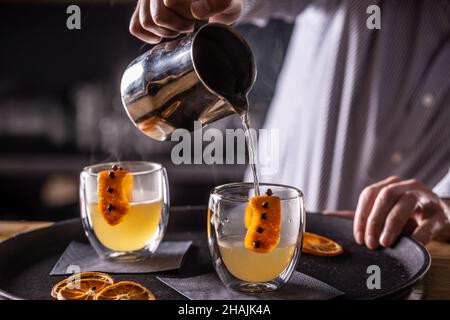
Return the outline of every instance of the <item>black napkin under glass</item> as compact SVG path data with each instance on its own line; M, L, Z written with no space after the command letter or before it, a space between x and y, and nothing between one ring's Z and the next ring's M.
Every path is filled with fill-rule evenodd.
M92 247L88 244L73 241L70 243L51 271L49 275L65 275L73 273L73 267L69 266L76 266L80 268L80 272L91 271L100 271L110 273L120 273L124 274L157 272L180 269L183 259L192 244L192 241L163 241L158 248L154 255L145 260L131 262L121 261L117 262L101 259Z
M189 278L182 278L156 277L161 281L189 299L194 300L326 300L336 298L344 294L339 290L330 286L323 282L295 270L288 284L279 290L270 293L258 294L247 294L234 291L225 287L215 273L208 274Z

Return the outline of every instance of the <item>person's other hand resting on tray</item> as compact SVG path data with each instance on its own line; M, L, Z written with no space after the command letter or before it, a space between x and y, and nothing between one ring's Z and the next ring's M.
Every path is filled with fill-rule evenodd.
M366 187L361 193L355 211L326 211L325 214L335 215L354 218L353 232L356 242L371 249L375 249L381 246L386 247L391 246L401 234L409 235L424 244L436 238L450 240L450 199L443 199L438 196L419 181L413 179L409 180L402 180L398 177L393 176Z

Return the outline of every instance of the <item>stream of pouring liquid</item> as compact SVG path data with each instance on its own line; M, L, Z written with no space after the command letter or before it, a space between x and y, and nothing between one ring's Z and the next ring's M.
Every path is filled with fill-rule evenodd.
M249 164L252 171L254 183L254 190L255 196L260 196L259 186L259 182L257 169L256 162L256 142L253 135L251 134L248 108L249 108L248 98L246 96L245 98L237 99L232 104L234 108L240 116L245 136L249 158Z

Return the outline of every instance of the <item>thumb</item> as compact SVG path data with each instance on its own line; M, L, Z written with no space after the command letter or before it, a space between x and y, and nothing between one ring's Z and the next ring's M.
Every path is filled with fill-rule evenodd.
M192 0L191 7L191 12L193 16L197 19L206 19L213 16L221 13L230 7L232 0Z
M229 25L233 23L238 20L241 15L242 11L242 2L238 1L233 1L230 7L221 13L210 18L208 22L213 22L225 24Z

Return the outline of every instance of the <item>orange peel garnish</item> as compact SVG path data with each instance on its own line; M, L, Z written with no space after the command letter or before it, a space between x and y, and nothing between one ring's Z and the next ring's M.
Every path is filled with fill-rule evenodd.
M253 214L253 210L251 204L249 203L246 208L245 213L244 222L247 229L250 227Z
M328 238L309 232L305 232L303 242L302 251L308 253L319 256L335 256L339 255L343 253L343 249L341 245L334 241Z
M244 241L244 245L248 250L259 253L267 253L271 251L279 244L281 227L281 198L273 195L268 196L256 196L251 198L249 204L246 209L244 221L247 228L247 233Z
M108 224L112 225L116 225L120 223L125 215L128 213L130 206L130 201L132 200L133 178L131 174L128 171L120 169L115 165L112 170L107 170L99 172L98 177L98 205L99 211Z
M135 282L129 281L122 281L104 288L95 295L94 300L156 300L156 299L152 292L145 287Z

